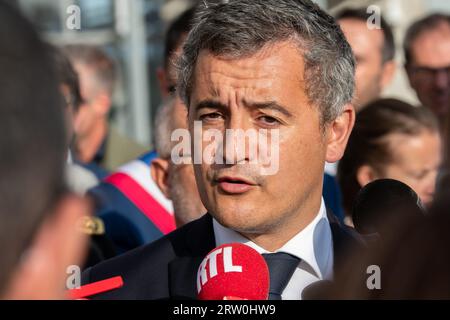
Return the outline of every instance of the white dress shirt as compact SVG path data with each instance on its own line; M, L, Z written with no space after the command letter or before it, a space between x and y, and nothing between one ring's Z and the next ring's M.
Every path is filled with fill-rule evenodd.
M330 163L326 162L325 165L325 173L326 173L334 177L336 177L337 172L338 162Z
M324 201L322 198L320 210L312 222L290 240L282 247L274 252L284 252L300 258L300 262L289 282L282 294L282 300L300 300L303 289L312 283L321 280L331 280L333 273L333 243L331 230L327 216ZM261 254L266 253L271 253L241 235L235 231L224 227L213 218L213 224L216 246L224 244L237 242L242 243L251 247Z

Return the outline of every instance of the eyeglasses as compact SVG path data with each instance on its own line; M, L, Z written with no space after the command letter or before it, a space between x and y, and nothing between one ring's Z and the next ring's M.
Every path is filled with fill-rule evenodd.
M415 66L411 66L407 68L413 75L422 80L431 80L435 79L438 74L445 73L450 79L450 66L439 68L419 67Z

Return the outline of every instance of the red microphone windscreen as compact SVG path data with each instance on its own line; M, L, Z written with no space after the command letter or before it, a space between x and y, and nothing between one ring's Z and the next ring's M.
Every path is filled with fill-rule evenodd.
M220 245L209 253L202 262L198 270L197 277L197 284L198 298L201 300L222 300L226 297L233 297L241 299L254 300L267 300L269 289L269 271L266 263L263 257L257 251L246 245L238 243Z

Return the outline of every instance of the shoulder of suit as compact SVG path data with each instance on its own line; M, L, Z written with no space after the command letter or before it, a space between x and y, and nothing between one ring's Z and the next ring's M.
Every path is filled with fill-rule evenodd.
M353 228L343 224L339 222L337 218L330 221L330 225L332 230L333 235L333 239L336 245L344 247L350 246L359 249L365 249L367 246L367 242L364 236L360 234Z
M191 236L192 231L202 227L208 217L203 217L184 226L153 242L137 248L118 256L100 263L87 270L83 280L87 283L98 281L111 277L120 275L125 278L145 272L148 273L149 270L161 271L167 269L168 264L175 258L189 253L188 243Z
M354 228L344 225L343 227L341 224L341 226L349 236L350 237L361 246L365 246L367 245L367 241L366 237L357 232Z

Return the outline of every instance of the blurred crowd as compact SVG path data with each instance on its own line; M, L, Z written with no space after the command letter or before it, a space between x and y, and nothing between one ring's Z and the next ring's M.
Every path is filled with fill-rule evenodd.
M86 44L74 44L58 47L44 42L25 18L15 9L0 1L0 125L2 129L0 169L0 243L3 253L0 263L0 297L8 299L65 298L66 266L79 265L82 270L156 240L202 216L207 212L197 187L193 164L173 163L171 155L176 142L170 138L175 129L188 129L188 110L178 94L177 64L194 18L195 7L184 11L167 26L163 62L157 74L163 99L153 125L154 147L149 150L121 134L109 121L117 71L116 63L102 48ZM335 275L336 280L324 294L322 289L312 293L312 297L349 298L450 298L450 218L448 202L450 186L450 16L438 13L427 16L409 26L403 45L406 72L412 89L417 93L421 105L412 105L399 99L381 98L381 93L390 83L396 71L394 36L390 26L381 16L380 28L368 29L367 22L369 15L364 8L342 8L334 16L352 49L356 61L354 107L356 119L343 157L334 163L327 163L323 177L323 199L327 209L341 225L345 225L374 240L368 240L370 249L362 254L353 252ZM358 210L356 200L362 197L361 190L382 179L391 179L404 183L414 194L419 212L403 214L401 208L383 208L369 218L369 210ZM383 291L371 291L366 288L366 265L378 265L383 272ZM396 192L385 189L378 202ZM371 223L367 219L376 219L376 227Z

